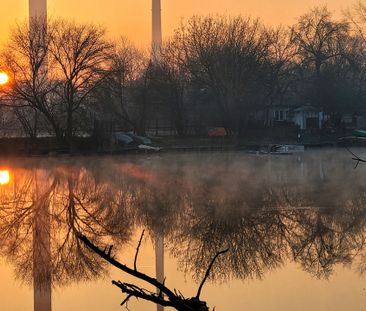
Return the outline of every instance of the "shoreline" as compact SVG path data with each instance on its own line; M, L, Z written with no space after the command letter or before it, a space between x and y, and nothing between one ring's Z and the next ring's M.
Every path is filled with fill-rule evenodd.
M28 138L2 138L0 141L0 157L5 158L15 157L19 158L30 157L50 157L97 156L115 156L141 154L187 153L192 152L246 152L250 153L261 150L265 150L270 144L289 145L299 145L304 146L305 150L344 147L345 143L337 140L331 141L302 143L300 142L275 142L270 143L266 141L242 142L236 138L213 139L201 138L170 138L166 140L161 138L153 140L152 146L162 148L159 150L153 150L139 149L138 145L126 146L120 146L112 144L96 145L92 139L88 138L76 138L71 151L66 145L58 145L54 138L39 138L36 140ZM366 143L359 143L353 146L360 147L366 147Z

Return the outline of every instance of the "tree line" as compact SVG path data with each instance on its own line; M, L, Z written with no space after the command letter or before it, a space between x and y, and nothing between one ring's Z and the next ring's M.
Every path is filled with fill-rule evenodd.
M89 135L98 130L97 124L112 124L121 131L133 131L144 136L150 128L171 127L178 136L205 134L210 127L224 127L227 133L240 135L253 122L255 113L279 105L311 105L327 114L335 121L341 113L352 113L363 110L366 92L366 35L364 27L366 20L366 2L359 2L342 18L335 18L326 7L316 7L300 17L292 27L268 27L259 20L250 17L218 15L192 17L175 30L174 34L160 48L150 51L138 49L126 39L116 41L108 40L105 28L91 24L84 24L60 19L50 20L37 19L15 26L0 55L0 67L10 75L10 84L1 87L1 107L3 115L11 115L27 135L34 137L47 133L56 137L58 141L72 141L73 137L80 135Z

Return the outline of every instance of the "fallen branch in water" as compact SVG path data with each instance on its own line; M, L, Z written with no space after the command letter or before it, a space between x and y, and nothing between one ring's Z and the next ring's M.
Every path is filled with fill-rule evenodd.
M139 241L136 251L133 269L113 258L111 252L112 246L103 250L91 242L86 236L80 235L78 237L86 246L113 266L128 274L146 282L159 290L159 295L141 287L131 284L118 281L112 281L112 284L120 288L123 293L127 294L126 299L122 302L122 306L128 303L131 298L139 298L166 307L171 307L179 311L209 311L206 302L200 300L200 295L203 287L208 278L214 264L217 259L220 255L225 254L229 250L225 250L217 253L212 260L200 285L196 296L191 298L185 298L178 290L171 291L165 284L165 279L163 284L156 279L138 271L137 268L137 259L144 233L143 232Z

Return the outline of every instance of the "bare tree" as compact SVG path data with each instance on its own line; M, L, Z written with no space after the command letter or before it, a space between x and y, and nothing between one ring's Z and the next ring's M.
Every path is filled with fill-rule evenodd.
M57 87L58 83L52 76L54 69L52 59L48 57L50 42L50 37L53 32L53 26L44 19L35 18L28 23L25 22L15 27L12 31L9 41L1 55L2 63L6 70L11 76L11 81L10 86L6 88L2 88L3 98L10 108L15 108L17 114L26 131L32 136L36 136L37 127L38 113L42 114L50 124L57 138L62 138L62 133L58 101L53 101L51 95ZM32 119L28 116L31 111ZM21 110L26 109L26 113Z
M343 59L347 47L349 34L349 24L345 21L336 21L326 7L317 7L306 14L300 17L297 23L292 29L292 39L297 48L297 61L303 74L301 78L303 82L310 82L311 94L314 94L311 99L319 108L329 108L330 103L329 99L330 87L329 79L335 77L333 73L329 72L329 76L325 74L329 68L331 72L336 67L332 66L341 59Z
M344 40L347 37L349 26L345 21L341 22L334 21L331 14L326 7L320 7L312 10L308 13L300 17L298 22L292 29L292 40L297 46L297 53L303 63L313 67L315 70L316 77L320 77L323 68L327 61L342 55Z
M160 94L164 94L163 102L168 110L169 117L172 121L178 135L180 136L184 136L186 131L187 107L187 90L189 86L190 77L186 66L184 66L184 51L176 40L166 42L160 52L159 62L158 65L160 69Z
M263 82L265 90L265 94L264 101L270 106L277 104L285 104L286 96L289 92L290 87L294 84L296 79L295 72L295 46L292 41L289 31L288 31L280 27L276 29L268 29L270 42L268 55L265 60L265 72L263 78Z
M184 51L185 63L192 77L213 93L222 125L231 133L235 119L241 110L243 116L249 117L243 108L248 102L246 97L249 86L256 76L267 53L268 42L267 33L259 21L241 17L210 16L208 17L193 17L177 31L174 40L180 44L180 48Z
M91 93L105 77L108 72L109 66L110 56L114 46L105 38L105 30L95 25L79 24L63 20L59 20L55 22L54 30L50 39L50 45L49 50L50 56L56 63L61 84L58 93L65 107L66 113L66 135L69 143L71 143L75 128L74 119L75 112L79 110L81 106L86 106L90 98Z
M97 102L96 106L96 110L106 117L118 122L119 126L125 129L136 127L136 119L133 107L133 102L131 96L131 91L137 80L141 79L141 74L146 64L146 58L143 52L139 50L130 42L126 38L121 38L116 45L115 50L111 57L111 62L110 73L103 83L98 86L93 93Z

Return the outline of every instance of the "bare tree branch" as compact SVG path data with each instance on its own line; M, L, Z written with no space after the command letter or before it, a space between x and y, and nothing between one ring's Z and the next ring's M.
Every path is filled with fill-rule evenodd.
M137 272L137 261L140 247L144 236L145 230L143 230L143 231L140 238L136 251L134 262L134 268Z
M178 291L174 290L174 292L165 286L165 278L163 283L161 283L156 279L138 271L136 265L138 255L144 233L143 231L136 252L134 264L134 269L132 269L111 257L110 250L106 252L107 247L104 251L95 245L86 237L80 234L78 238L90 249L115 267L126 273L146 282L159 290L159 293L157 294L133 284L125 283L118 281L112 281L112 284L120 288L123 293L127 294L126 298L122 303L122 305L126 304L131 297L140 298L162 306L171 307L179 311L208 311L209 309L204 301L200 301L199 297L203 287L217 258L229 250L218 252L212 260L207 270L204 278L198 290L196 297L187 299ZM166 295L167 299L163 296Z

